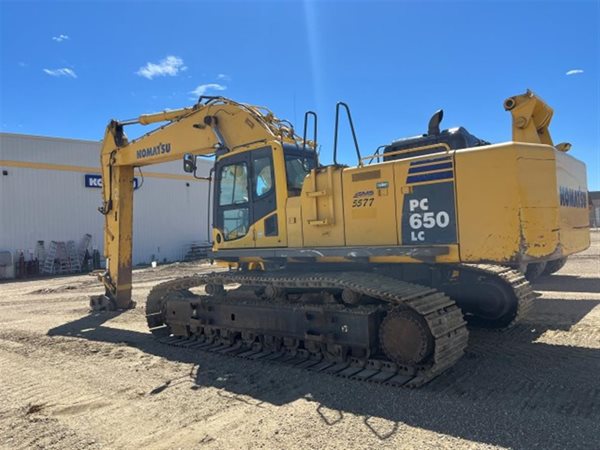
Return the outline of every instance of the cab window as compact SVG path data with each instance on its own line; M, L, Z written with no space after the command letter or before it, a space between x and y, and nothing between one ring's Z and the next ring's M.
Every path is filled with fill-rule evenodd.
M240 162L223 166L220 171L219 196L219 206L224 207L221 211L222 217L222 222L223 236L226 241L240 238L246 235L249 227L249 221L248 170L246 162Z
M249 225L249 210L246 206L245 208L238 208L225 210L223 213L223 231L225 241L241 238L247 234Z
M296 196L300 195L305 177L307 176L310 171L316 167L316 159L312 156L302 155L286 154L285 159L288 192L290 196Z
M259 198L271 192L273 188L273 171L271 159L269 156L256 158L253 162L254 166L254 181L253 179L254 193L255 197Z
M222 206L240 204L248 202L248 184L247 167L245 163L238 163L225 166L222 168L220 176L220 186L219 205Z

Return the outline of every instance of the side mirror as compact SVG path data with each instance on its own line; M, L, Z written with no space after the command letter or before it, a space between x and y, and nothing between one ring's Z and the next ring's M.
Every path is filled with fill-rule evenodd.
M196 170L196 159L194 155L188 153L184 155L183 160L183 168L185 172L190 173L194 173Z

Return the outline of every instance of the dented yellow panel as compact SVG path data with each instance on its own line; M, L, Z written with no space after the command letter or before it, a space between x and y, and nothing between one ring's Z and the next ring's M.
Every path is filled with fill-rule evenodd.
M548 145L511 142L456 152L456 173L459 232L461 259L466 262L488 261L514 263L554 259L584 250L589 244L585 167L582 163Z
M532 258L543 258L551 256L557 250L559 243L558 209L556 193L555 150L549 146L534 146L517 144L517 168L516 179L521 204L520 213L522 246L521 250L523 259L528 260Z
M457 151L455 155L455 166L458 224L461 260L467 262L491 261L504 262L516 257L520 250L520 212L519 189L516 182L516 166L517 156L516 147L510 143Z

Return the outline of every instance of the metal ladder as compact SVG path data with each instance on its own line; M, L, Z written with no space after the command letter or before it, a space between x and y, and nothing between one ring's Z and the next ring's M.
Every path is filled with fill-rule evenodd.
M55 273L62 274L71 272L71 264L69 258L69 254L67 248L67 246L64 241L57 241L56 244L56 258L58 261L58 265Z
M84 234L84 235L80 241L78 247L78 258L80 269L80 271L83 265L83 261L85 257L85 254L89 247L92 238L92 234Z
M71 240L66 243L66 256L67 256L66 260L68 264L68 272L81 272L81 262L79 258L79 253L76 247L75 241Z
M44 262L45 264L46 255L46 251L44 245L44 241L38 239L34 253L34 258L38 260L40 267L40 271L43 267Z
M47 252L45 258L41 272L44 273L51 274L55 273L54 263L56 258L57 248L57 241L51 241Z

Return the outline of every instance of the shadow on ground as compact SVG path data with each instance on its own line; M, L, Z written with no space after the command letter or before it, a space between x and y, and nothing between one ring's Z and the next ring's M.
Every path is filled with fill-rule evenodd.
M593 278L581 277L570 275L565 275L555 274L548 277L543 277L535 281L533 284L534 289L547 291L570 292L583 292L596 293L600 292L600 278Z
M170 380L147 394L159 395L177 383L188 382L194 391L210 385L219 388L218 394L259 408L265 404L283 405L301 399L314 403L315 413L327 425L334 426L351 414L361 416L365 431L384 441L401 435L403 424L486 444L515 448L591 448L596 447L600 417L600 349L553 345L536 342L546 331L556 329L567 330L598 305L600 301L568 301L556 299L536 299L533 319L506 332L490 332L483 330L471 330L470 343L467 353L456 366L423 388L416 390L396 388L337 378L290 367L217 355L160 344L148 333L110 328L104 323L116 317L118 313L93 314L50 330L49 336L67 336L109 343L122 343L165 359L195 364L194 369L185 380ZM569 315L555 328L536 322L536 316L569 309Z

